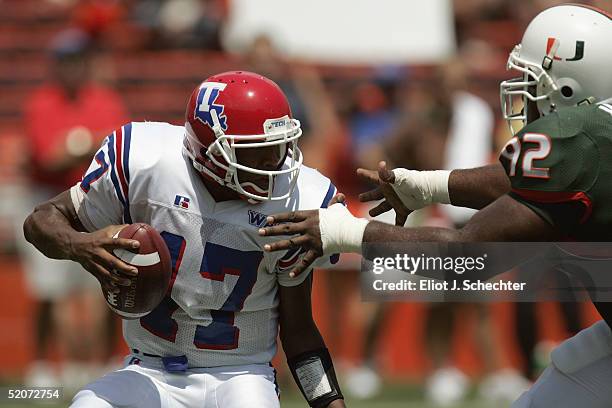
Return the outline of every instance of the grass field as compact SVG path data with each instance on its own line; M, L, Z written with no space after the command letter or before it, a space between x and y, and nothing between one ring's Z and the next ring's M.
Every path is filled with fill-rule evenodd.
M426 404L422 402L385 402L369 401L355 402L347 401L347 407L352 408L436 408L435 406ZM68 406L67 404L63 405L59 405L39 404L35 405L23 404L10 404L6 405L2 404L0 407L5 408L64 408ZM483 402L465 402L464 404L456 405L452 408L491 408L491 405ZM305 402L301 402L297 401L289 401L281 403L281 408L308 408L308 406Z
M433 405L429 405L421 401L384 401L384 397L365 401L355 401L347 400L347 407L354 408L437 408ZM27 403L9 404L4 404L0 403L0 407L5 408L66 408L70 402L66 401L65 403L59 404L31 404ZM308 406L303 400L296 398L284 398L281 402L281 408L308 408ZM467 401L453 407L455 408L492 408L490 403L474 401ZM495 408L499 408L496 404Z
M378 397L368 400L357 401L350 398L346 400L347 407L354 408L436 408L436 406L428 404L422 401L421 397L422 393L419 389L411 386L389 385L384 390ZM68 399L56 404L46 403L35 404L27 402L15 403L7 403L0 400L0 408L66 408L69 404L70 400ZM287 392L282 395L281 402L281 408L307 408L308 406L300 395L292 392ZM510 404L494 403L481 401L474 399L470 399L461 404L453 406L456 408L505 408Z

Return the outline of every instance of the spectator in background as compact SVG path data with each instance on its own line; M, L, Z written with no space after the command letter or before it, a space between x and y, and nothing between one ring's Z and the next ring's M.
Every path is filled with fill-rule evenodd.
M398 104L399 120L392 132L386 137L383 147L383 156L391 164L400 164L412 168L422 170L434 169L436 165L442 165L451 116L450 96L448 91L443 86L442 71L436 70L428 80L409 80L400 92Z
M305 134L308 134L310 130L310 118L307 111L306 102L304 96L300 94L301 89L295 80L299 80L299 71L293 70L296 68L292 62L287 60L280 54L271 37L261 34L255 38L248 49L245 54L245 62L249 69L270 78L276 82L287 96L289 102L294 116L300 118L301 124ZM294 78L297 73L298 78Z
M24 124L30 150L30 205L23 207L24 215L31 211L33 206L50 198L78 182L87 167L90 158L106 135L126 121L127 115L121 99L114 91L90 81L91 73L90 59L92 51L89 37L81 31L71 29L60 33L50 42L51 73L49 82L36 89L26 102L24 109ZM100 293L98 284L91 275L75 269L77 265L70 262L49 260L24 241L22 246L28 285L38 304L33 330L36 362L31 366L27 381L30 385L49 385L58 382L66 387L79 386L88 379L87 375L93 365L102 363L108 358L115 343L110 329L115 325ZM52 338L56 339L58 348L64 360L61 378L46 361Z
M72 14L72 19L75 25L88 34L90 37L100 41L107 31L108 31L122 19L125 13L125 3L118 0L80 0L74 7Z
M493 21L501 21L507 19L511 13L511 9L516 3L505 0L453 0L453 7L457 41L460 46L466 41L474 37L474 35L479 35L479 27ZM527 1L523 1L519 7L514 8L522 8Z
M451 169L472 168L482 166L490 163L493 156L495 120L491 107L472 88L470 84L477 82L475 73L473 81L468 81L468 70L474 73L474 67L467 65L473 60L479 60L478 56L491 54L491 50L484 43L466 42L461 49L458 57L443 67L443 86L450 97L450 106L452 113L448 137L445 144L443 169ZM476 211L469 209L444 205L441 211L456 225L464 225Z
M133 14L136 24L150 34L147 46L152 49L180 49L221 50L220 37L220 32L223 21L223 11L222 2L218 0L141 0L136 2Z
M361 168L373 168L380 160L420 169L436 168L443 160L442 152L445 146L450 118L450 108L439 77L435 77L427 82L411 79L398 89L394 89L397 82L386 81L366 82L357 87L354 93L355 97L356 109L349 121L354 151L357 163ZM355 398L372 398L381 391L382 383L376 350L387 316L391 308L387 302L364 304L355 299L359 306L360 317L363 322L364 340L362 348L362 364L352 368L346 376L346 390ZM394 214L388 212L377 217L377 221L394 223ZM348 280L342 275L342 282L333 282L338 289L332 292L337 298ZM420 216L409 221L413 223L423 222ZM396 92L399 96L397 103L393 103L392 97ZM332 278L340 274L327 274ZM366 213L370 206L361 209Z
M315 168L324 173L333 173L333 163L329 163L329 151L333 150L340 138L341 132L341 125L333 102L316 68L310 66L304 63L287 58L281 54L269 35L261 34L254 39L244 56L244 66L275 81L281 88L287 97L294 116L300 118L301 123L304 134L300 140L300 147L304 154L306 165Z
M441 168L470 168L488 164L493 156L494 116L490 107L471 86L480 82L475 79L468 81L468 75L479 76L486 67L481 65L484 57L493 53L486 44L465 41L457 57L441 67L427 84L411 84L403 109L405 119L395 134L388 141L384 154L395 165L421 170ZM425 333L427 346L434 370L426 386L426 398L440 406L448 406L457 403L465 397L469 389L469 379L454 363L452 349L453 334L463 322L457 316L476 315L478 330L473 333L487 376L479 388L481 396L489 400L513 400L528 387L528 382L516 371L505 367L508 357L494 346L495 333L489 305L440 303L429 305ZM445 227L461 227L473 215L473 211L460 208L449 209L445 206L438 206L430 209L426 224L441 224Z
M402 72L391 66L382 66L375 71L373 77L353 85L350 92L351 102L346 118L353 163L356 167L370 168L384 158L384 147L387 140L397 125L398 117L393 99L397 84L401 78ZM384 325L389 309L387 303L362 303L359 298L358 285L358 274L326 274L335 302L346 299L351 306L348 318L361 325L364 338L360 348L361 360L359 365L350 367L346 375L346 392L356 399L368 399L376 396L382 390L382 380L379 374L380 370L377 351L381 329ZM355 178L347 193L351 194L352 190L361 191L357 186L361 180ZM367 211L367 208L356 208L353 204L352 211ZM339 316L336 320L346 319L346 316ZM338 314L334 309L329 313Z
M392 103L393 84L389 81L369 81L358 84L355 88L353 98L355 106L353 111L349 118L349 128L356 160L359 166L363 168L375 168L383 156L382 150L385 140L397 125L397 114Z

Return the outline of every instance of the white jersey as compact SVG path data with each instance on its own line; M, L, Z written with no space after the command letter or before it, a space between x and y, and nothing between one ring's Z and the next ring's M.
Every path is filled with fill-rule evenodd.
M82 181L71 189L72 200L80 220L90 232L109 225L138 222L148 223L160 232L170 251L173 268L170 294L154 311L139 320L123 320L124 337L129 347L140 352L164 357L186 355L190 367L207 367L261 363L268 363L275 354L278 329L278 307L277 285L292 286L304 282L308 273L292 278L287 275L300 256L298 251L270 253L263 251L263 246L275 238L259 237L258 232L268 214L326 206L336 191L330 180L311 168L302 166L294 192L287 200L265 202L253 205L241 200L215 202L182 150L184 127L162 123L130 123L116 131L104 141ZM288 178L276 177L275 188L287 187Z

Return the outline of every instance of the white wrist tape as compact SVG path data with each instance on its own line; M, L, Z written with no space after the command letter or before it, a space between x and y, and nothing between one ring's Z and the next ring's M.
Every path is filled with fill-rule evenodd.
M354 217L344 205L338 203L327 208L319 209L319 223L322 245L324 254L329 255L336 253L346 253L350 252L357 253L361 253L361 246L365 229L369 221L368 220Z
M414 210L422 208L434 203L450 204L450 200L448 188L448 183L450 172L446 170L424 171L409 170L402 168L397 168L393 170L395 178L395 182L391 185L400 199L407 208Z

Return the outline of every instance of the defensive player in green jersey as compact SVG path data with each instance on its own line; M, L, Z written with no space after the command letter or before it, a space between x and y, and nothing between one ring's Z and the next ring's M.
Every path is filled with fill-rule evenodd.
M307 253L292 273L298 274L320 255L335 252L361 252L363 243L396 242L553 241L571 238L584 241L612 241L612 81L610 41L612 37L612 18L609 12L580 5L562 5L545 10L533 19L525 31L522 41L510 54L508 67L520 71L521 76L501 83L503 116L512 124L521 121L528 124L510 140L501 153L501 164L466 170L419 172L403 169L387 170L383 162L377 172L364 170L357 172L379 183L379 188L361 195L363 201L384 200L369 213L375 215L395 209L397 227L353 217L344 207L338 204L324 210L279 214L268 218L270 226L259 231L263 235L300 235L268 245L267 250L280 250L300 245ZM612 405L612 303L601 303L596 305L607 323L600 321L562 344L552 352L552 363L529 391L513 404L513 408L572 407L604 408ZM459 231L440 228L401 228L409 212L434 202L473 207L481 210ZM523 110L513 112L515 96L523 99Z
M612 104L599 104L561 109L529 124L507 142L500 155L500 161L511 182L510 197L527 206L557 230L560 237L581 241L612 241L612 145Z

